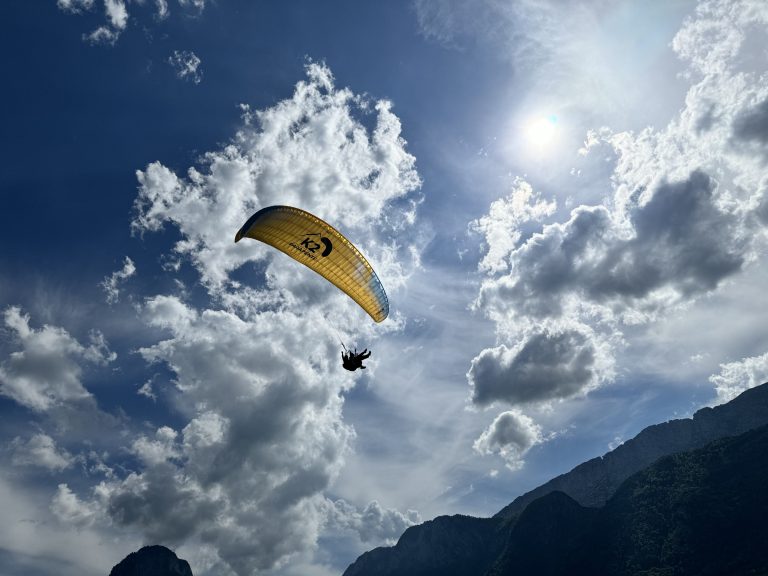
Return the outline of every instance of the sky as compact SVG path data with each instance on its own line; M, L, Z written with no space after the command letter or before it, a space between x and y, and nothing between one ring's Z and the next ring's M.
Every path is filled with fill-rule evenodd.
M719 404L768 379L768 332L764 316L768 275L768 4L760 0L581 0L395 0L390 2L197 0L43 0L1 3L3 71L0 191L0 574L101 575L143 544L164 544L189 561L196 576L337 576L366 549L393 544L407 527L445 514L493 515L517 496L634 436L645 427ZM334 286L277 251L253 241L233 242L235 233L255 210L277 204L299 206L344 232L371 262L388 293L391 316L378 325ZM373 350L365 371L342 370L339 342Z

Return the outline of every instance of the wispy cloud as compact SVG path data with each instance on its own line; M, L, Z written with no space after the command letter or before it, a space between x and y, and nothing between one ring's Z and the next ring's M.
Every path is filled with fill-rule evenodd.
M136 268L134 263L127 255L124 260L123 268L113 273L102 281L101 286L106 294L106 300L108 304L116 304L119 300L119 286L122 282L136 274Z
M82 363L105 364L114 360L117 356L109 350L101 334L94 332L91 336L91 343L85 347L62 328L47 325L37 330L30 326L30 318L17 307L9 307L4 314L5 326L10 330L16 342L21 349L14 352L0 366L0 393L36 412L46 412L69 403L77 403L90 400L92 396L82 384Z
M73 465L74 459L68 452L57 447L53 438L45 433L36 433L25 441L18 437L11 442L12 454L12 463L17 466L31 466L40 467L53 472L64 470Z
M92 31L83 35L84 40L94 45L114 45L127 28L136 5L144 5L143 0L132 4L123 0L102 0L105 22ZM68 14L80 14L94 10L97 5L97 0L57 0L57 5L59 9ZM181 8L198 14L202 12L208 0L176 0ZM154 17L156 21L162 21L168 18L171 12L167 0L154 0L155 10ZM128 12L131 5L132 12Z
M57 0L57 6L62 10L66 12L73 13L78 13L84 10L89 10L93 8L95 0Z
M192 81L193 83L198 84L202 81L201 59L191 51L183 51L175 50L172 55L168 58L168 62L174 69L179 79Z

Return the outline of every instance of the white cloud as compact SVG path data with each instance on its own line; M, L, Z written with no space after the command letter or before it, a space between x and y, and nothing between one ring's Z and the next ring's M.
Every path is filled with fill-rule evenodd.
M83 35L83 39L95 45L113 45L127 28L129 19L132 17L127 8L132 2L124 0L103 0L105 22L89 33ZM71 14L79 14L92 10L96 4L96 0L57 0L57 6L61 11ZM206 5L206 0L178 0L179 7L200 14ZM168 0L154 0L156 10L155 17L156 21L162 21L168 18L170 14ZM144 5L144 0L133 1L133 5Z
M136 274L136 267L132 260L126 256L124 260L123 268L113 273L104 279L100 285L106 293L106 300L108 304L116 304L119 300L119 284Z
M599 368L600 361L597 357L600 353L585 334L577 330L567 330L559 333L544 331L531 333L521 345L513 349L503 345L482 351L473 361L467 376L473 389L472 402L480 406L488 406L500 400L513 405L549 401L583 394L596 387L607 378L606 371Z
M0 393L35 412L44 412L67 403L76 403L93 398L81 382L82 370L80 363L105 364L114 360L117 356L109 350L101 334L91 333L91 342L89 346L83 346L63 329L46 325L37 330L29 326L29 316L22 314L18 307L9 307L4 314L5 325L14 332L15 341L21 346L21 350L11 353L8 358L0 364Z
M726 75L731 73L734 62L737 62L744 44L746 27L758 24L765 24L768 20L768 7L760 0L741 0L734 2L723 0L706 0L699 3L694 16L687 18L685 24L673 41L673 47L678 54L690 63L692 70L704 75Z
M748 229L741 217L718 206L717 182L701 171L695 171L681 182L661 182L646 200L637 197L617 215L604 206L583 206L573 210L568 222L546 226L512 253L513 268L509 275L485 281L480 293L479 305L493 315L517 314L537 318L566 315L574 301L583 301L602 306L626 322L626 314L651 314L715 289L724 279L739 272L749 256Z
M0 475L0 507L3 511L3 521L0 525L0 538L3 548L4 573L19 574L56 574L62 576L101 576L107 574L116 561L139 548L143 542L128 535L118 538L113 537L114 533L103 528L98 530L87 527L89 512L78 508L77 503L67 502L69 488L40 489L38 482L13 483L8 477ZM56 509L63 515L77 517L77 525L61 524L50 508L51 491L61 495Z
M88 41L94 45L102 44L103 45L111 45L115 43L119 37L120 33L117 31L107 26L101 26L87 34L83 34L83 39Z
M241 574L270 567L287 555L313 546L324 517L322 494L337 473L353 432L341 422L340 378L335 353L323 348L316 358L290 354L305 343L322 341L323 328L312 328L306 318L286 313L249 323L230 313L210 310L197 314L191 310L176 316L176 323L161 315L155 322L172 330L172 337L140 352L150 361L163 361L174 369L184 405L193 415L178 444L174 430L161 427L155 440L140 437L132 446L146 468L123 479L106 483L102 494L104 510L117 524L142 530L148 537L179 541L197 536L218 549L220 557ZM155 300L147 304L149 319L155 318ZM157 306L166 306L168 298L161 298ZM332 358L332 367L327 365L327 354Z
M104 0L104 8L107 24L100 26L88 34L84 34L83 38L93 44L107 44L111 45L115 43L123 31L126 29L129 16L124 0ZM88 9L94 4L90 3Z
M616 371L629 356L625 334L639 338L647 327L725 289L758 261L763 264L768 210L768 182L766 178L768 67L745 48L768 38L768 4L748 1L705 1L674 38L673 47L684 63L690 86L682 110L663 129L647 128L636 132L616 132L606 127L590 132L580 155L606 157L614 161L610 195L598 203L576 207L564 220L541 226L539 230L516 233L522 220L535 222L521 205L502 198L474 226L485 235L487 251L478 268L486 275L474 305L496 323L497 343L476 355L467 374L475 405L485 406L502 401L514 406L580 396L615 378ZM755 383L763 363L760 357L724 366L721 375L711 377L722 400ZM484 435L485 454L490 452L491 428ZM520 463L523 456L513 451L512 462ZM543 205L532 190L527 197Z
M198 85L202 79L202 70L200 69L201 59L191 51L183 51L175 50L172 56L169 57L167 61L175 70L178 78L184 80L189 80Z
M178 227L183 237L175 246L177 254L190 256L209 289L218 290L227 282L229 273L248 261L271 259L272 250L249 242L233 243L234 234L249 216L260 208L275 204L297 205L334 224L353 238L371 263L387 288L403 284L403 263L413 260L409 245L397 244L392 231L407 227L400 210L391 213L389 204L421 186L413 156L408 153L400 133L400 123L387 101L371 103L346 89L336 89L329 68L314 63L307 66L308 80L299 83L292 98L264 111L245 116L256 121L258 128L247 125L227 148L206 155L207 174L191 168L185 181L157 162L137 174L141 185L133 227L137 232L156 231L169 221ZM286 266L282 259L271 260L267 275L270 279L288 275L295 277L280 285L296 285L295 296L315 285L311 279L302 287L295 284L307 275L296 275L294 266ZM375 127L370 134L358 119L358 115L374 115Z
M383 331L397 329L397 319L376 326L346 296L285 256L256 242L233 243L235 232L256 209L271 204L295 204L327 218L357 240L389 290L401 286L419 259L408 233L414 222L407 196L420 185L412 156L406 152L398 120L387 102L374 102L335 87L327 67L310 63L307 81L298 83L294 96L265 111L246 114L245 125L228 147L206 154L203 169L191 168L183 179L158 162L137 174L141 185L132 229L145 234L173 224L182 236L174 249L177 257L192 261L211 300L193 305L173 295L147 297L141 309L143 321L164 339L137 351L150 364L156 363L173 372L175 393L171 398L184 424L180 431L161 425L154 434L128 437L129 449L138 459L134 470L117 472L79 495L88 510L98 510L96 523L142 533L146 539L197 544L211 551L232 571L244 575L277 567L312 551L327 520L328 506L325 494L338 475L355 432L342 420L342 393L354 383L353 377L341 368L335 330L373 340ZM386 537L407 519L373 504L360 516L360 527L368 538ZM231 279L230 274L247 262L266 262L266 279L249 287ZM70 506L61 515L79 518L67 492L57 498ZM370 132L362 121L363 115L374 124Z
M57 6L62 10L66 12L73 13L78 13L82 10L90 10L93 6L95 0L57 0Z
M152 384L152 380L150 379L145 382L139 389L137 392L137 394L144 396L156 402L157 397L153 389Z
M93 523L96 518L98 511L95 506L86 502L80 500L70 489L66 483L58 484L58 489L51 502L50 507L51 512L62 522L81 528L89 526Z
M194 8L199 11L202 11L205 7L207 0L178 0L180 6L185 7L190 7Z
M327 521L331 529L351 530L356 533L361 542L373 545L393 545L407 528L422 521L420 514L414 510L409 510L403 513L395 509L384 508L375 500L369 503L362 509L340 499L335 501L327 500L328 510L328 517Z
M157 10L157 15L158 19L162 20L168 17L169 13L169 9L168 5L167 0L156 0Z
M53 472L61 471L72 466L74 459L66 450L58 450L53 438L43 433L36 433L25 442L17 436L11 443L13 453L11 462L17 466L32 466L41 467Z
M768 353L759 356L749 357L736 362L726 363L720 365L721 370L719 374L713 375L708 379L715 385L718 403L728 402L746 390L764 383L768 381Z
M127 24L128 16L124 0L104 0L106 15L111 25L115 30L119 31L124 30Z
M154 440L142 435L133 442L132 446L132 450L135 455L139 457L146 466L156 466L171 460L178 459L181 455L176 440L178 433L168 426L164 426L159 428L156 432Z
M479 453L485 455L497 454L504 459L508 468L512 470L519 470L524 464L524 456L532 447L544 441L541 428L529 417L518 410L514 409L500 413L491 424L474 443L474 449Z
M494 239L488 235L488 259L498 262L497 254L508 255L508 269L481 262L481 269L489 273L481 288L476 305L498 323L499 347L483 351L474 361L470 377L484 376L498 399L502 384L511 390L526 379L514 370L512 349L526 350L531 344L532 327L542 322L589 325L593 335L613 346L622 339L622 326L646 323L718 289L757 258L763 231L762 209L765 202L765 186L761 155L752 148L735 145L734 140L762 141L762 103L768 100L768 91L753 71L741 71L735 62L749 27L766 21L766 10L751 2L705 2L675 38L674 46L683 59L691 60L693 70L707 74L691 86L682 113L664 129L615 134L605 129L590 134L590 149L599 141L608 143L616 153L613 196L603 204L577 207L565 222L547 225L512 250L508 238ZM518 209L497 203L485 218L486 229L517 217ZM564 381L541 390L561 390L564 397L574 393ZM523 399L510 392L506 399L516 401ZM572 349L575 356L583 343Z
M478 266L482 272L497 273L508 269L507 257L518 246L523 234L523 225L538 222L553 214L556 208L556 201L547 202L541 199L527 182L517 179L513 185L513 190L507 197L497 200L492 203L488 214L470 223L470 230L484 235L488 250Z

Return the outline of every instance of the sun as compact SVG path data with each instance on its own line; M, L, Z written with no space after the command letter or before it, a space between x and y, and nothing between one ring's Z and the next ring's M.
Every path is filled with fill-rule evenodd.
M557 137L558 129L558 120L556 115L551 115L547 116L537 116L530 119L525 123L524 130L525 140L540 152L550 147Z

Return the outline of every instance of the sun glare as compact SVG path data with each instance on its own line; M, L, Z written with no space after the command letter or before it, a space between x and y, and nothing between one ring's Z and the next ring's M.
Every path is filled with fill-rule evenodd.
M557 135L557 116L553 115L547 116L539 116L531 119L526 123L524 131L526 140L537 149L541 151L549 147L553 142Z

